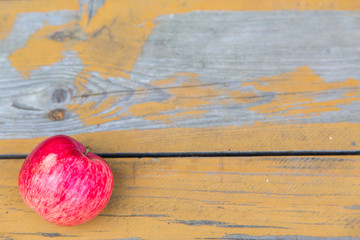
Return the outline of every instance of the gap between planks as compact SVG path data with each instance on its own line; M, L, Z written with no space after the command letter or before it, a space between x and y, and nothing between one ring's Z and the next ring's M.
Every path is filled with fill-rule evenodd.
M346 150L342 151L336 150L331 150L327 151L238 151L228 152L224 151L214 152L160 152L138 153L94 153L101 157L106 158L152 158L187 157L265 157L270 156L275 157L298 156L351 156L360 155L360 150ZM0 159L24 159L28 156L25 154L1 154Z

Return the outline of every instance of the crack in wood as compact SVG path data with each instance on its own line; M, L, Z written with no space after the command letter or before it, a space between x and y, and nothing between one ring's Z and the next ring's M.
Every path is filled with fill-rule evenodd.
M24 233L18 232L20 233L14 232L10 232L10 234L19 235L33 235L47 237L53 238L56 237L81 237L78 235L65 235L58 233L48 233L44 232L28 233Z
M209 226L213 226L225 228L269 228L284 229L288 229L288 228L276 226L269 226L251 225L246 225L230 224L225 222L221 222L209 220L185 220L187 221L181 220L177 220L174 222L192 226L200 226L204 225Z

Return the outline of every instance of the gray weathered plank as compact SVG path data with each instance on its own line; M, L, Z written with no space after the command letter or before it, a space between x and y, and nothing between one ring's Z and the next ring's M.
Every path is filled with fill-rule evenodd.
M80 20L80 12L63 10L51 12L19 14L8 36L0 41L0 139L27 138L51 135L60 133L67 134L113 130L179 127L242 126L257 123L287 124L298 123L328 123L341 122L358 123L360 110L358 102L360 71L360 12L330 11L211 12L198 12L161 16L155 21L156 26L151 33L127 78L112 74L117 65L108 65L106 73L96 71L83 73L85 67L79 55L87 53L71 48L72 44L83 41L91 43L100 37L116 42L122 37L117 34L118 27L105 26L109 29L94 34L84 34L80 28L65 25L72 21ZM70 47L62 52L61 60L50 65L38 66L26 79L11 63L9 58L13 52L25 47L30 37L43 28L45 23L51 26L65 26L60 32L60 38L45 34L39 37L67 43ZM95 4L89 15L94 14L101 4ZM79 81L85 91L79 91ZM98 50L89 48L85 51L94 52ZM103 61L93 65L107 65ZM109 57L116 58L107 50ZM167 83L158 83L165 78Z

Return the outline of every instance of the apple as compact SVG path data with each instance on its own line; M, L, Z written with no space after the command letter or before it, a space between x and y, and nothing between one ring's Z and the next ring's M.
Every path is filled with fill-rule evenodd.
M20 193L25 203L43 218L48 221L57 225L66 226L72 226L84 223L92 219L100 213L106 206L110 198L113 187L113 174L108 164L100 157L89 151L90 150L71 137L62 135L58 135L49 138L40 143L27 157L20 171L18 184Z

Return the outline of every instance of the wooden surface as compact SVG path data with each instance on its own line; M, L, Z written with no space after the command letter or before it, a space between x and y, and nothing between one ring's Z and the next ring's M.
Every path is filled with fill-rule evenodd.
M44 221L26 206L18 193L16 176L22 164L22 160L4 160L0 161L2 171L0 188L2 188L0 218L3 238L24 239L39 239L46 238L46 234L62 239L73 237L81 239L124 239L137 237L139 239L242 239L241 235L252 235L243 239L262 239L258 236L310 236L314 237L335 236L358 236L360 229L359 221L360 157L326 157L322 158L310 157L290 157L286 158L274 157L272 158L189 158L135 159L107 159L113 170L115 178L115 188L110 202L101 214L92 221L76 227L59 227Z
M97 152L108 153L120 152L139 153L238 151L357 151L360 144L360 2L356 0L243 0L239 1L193 0L84 0L44 1L0 0L0 154L28 154L42 139L57 134L71 135ZM0 239L189 239L304 239L360 239L360 215L360 160L358 156L296 157L215 157L211 158L107 159L115 174L116 185L110 203L100 216L83 225L71 228L57 227L42 220L22 202L17 187L17 176L23 160L8 159L0 161Z

